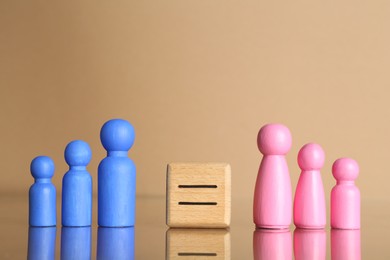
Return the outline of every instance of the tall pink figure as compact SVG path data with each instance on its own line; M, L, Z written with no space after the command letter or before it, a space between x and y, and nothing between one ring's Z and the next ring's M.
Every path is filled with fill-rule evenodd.
M348 158L342 158L335 161L332 167L332 171L333 175L337 181L337 183L333 188L331 192L331 227L337 229L360 229L360 190L355 186L354 181L358 176L359 172L359 166L355 160Z
M279 229L289 228L292 217L292 197L290 176L285 156L291 148L292 141L290 131L286 126L279 124L269 124L262 127L258 134L257 141L258 147L263 156L258 173L254 195L253 217L255 225L260 228Z
M294 201L294 223L298 228L311 229L323 229L326 224L326 205L323 185L320 170L323 167L325 158L324 152L320 145L313 143L309 143L302 147L298 154L298 164L302 171L296 189Z

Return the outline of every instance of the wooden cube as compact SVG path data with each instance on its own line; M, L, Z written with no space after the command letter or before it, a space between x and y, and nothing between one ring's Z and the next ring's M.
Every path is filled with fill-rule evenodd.
M217 260L231 259L230 239L230 233L225 229L179 229L176 228L167 230L166 239L166 260L185 259L210 259Z
M167 225L171 227L213 228L224 228L230 226L231 212L231 169L229 164L223 163L170 163L167 168Z

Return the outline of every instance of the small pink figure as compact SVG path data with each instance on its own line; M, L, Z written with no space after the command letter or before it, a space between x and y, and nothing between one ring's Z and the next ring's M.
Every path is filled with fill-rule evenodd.
M316 230L301 229L297 228L294 232L294 252L295 260L326 260L326 232L324 229Z
M298 228L315 229L323 229L326 224L326 205L323 185L320 170L324 166L325 157L324 152L320 145L313 143L309 143L302 147L298 154L298 164L302 171L300 175L295 194L294 203L294 223Z
M359 166L355 160L348 158L342 158L335 161L332 167L332 172L334 177L337 181L337 183L333 188L331 192L331 227L338 229L360 229L360 190L355 186L354 181L358 177L359 171Z
M258 134L257 141L258 147L263 156L258 173L254 195L253 218L256 226L261 228L280 229L290 228L292 216L292 197L290 176L285 156L291 148L292 141L290 131L286 126L279 124L267 124L261 128Z
M253 238L253 248L254 260L292 260L292 243L291 234L290 230L286 229L280 230L262 229L258 229L254 231Z
M360 229L353 230L349 230L331 229L331 260L361 260L361 250L360 233Z

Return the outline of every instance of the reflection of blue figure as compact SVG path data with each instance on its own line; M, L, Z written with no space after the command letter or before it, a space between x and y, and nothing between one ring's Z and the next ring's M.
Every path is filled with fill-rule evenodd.
M81 260L85 259L87 260L91 259L91 227L62 227L61 238L61 260Z
M28 255L27 260L55 260L55 251L56 231L56 227L29 227L28 244Z
M99 227L98 229L97 256L97 260L113 260L111 259L120 260L131 260L135 259L134 254L134 227L118 228L109 228Z
M107 157L102 160L98 168L98 225L105 227L125 227L134 226L135 218L135 201L136 179L136 172L135 165L131 159L126 155L133 144L135 135L133 126L127 121L120 119L114 119L105 123L101 129L100 136L102 144L107 151Z

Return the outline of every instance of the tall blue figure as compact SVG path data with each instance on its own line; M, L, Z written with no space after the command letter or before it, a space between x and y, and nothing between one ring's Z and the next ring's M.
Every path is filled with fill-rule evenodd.
M35 183L30 187L29 194L29 225L32 226L41 227L56 226L56 190L54 185L52 184L51 179L53 177L55 168L53 160L49 157L45 156L39 156L32 160L30 168L31 173L35 180Z
M105 123L101 129L100 136L102 144L107 151L107 157L102 160L98 168L98 225L105 227L125 227L134 226L135 222L135 202L136 180L136 169L134 163L128 156L128 150L133 146L135 134L133 126L125 120L119 119L114 119Z
M65 226L77 227L84 226L90 226L92 222L92 178L86 169L86 167L90 162L92 154L89 146L85 141L77 140L69 143L65 150L65 159L69 167L69 171L64 175L62 185L62 225Z

